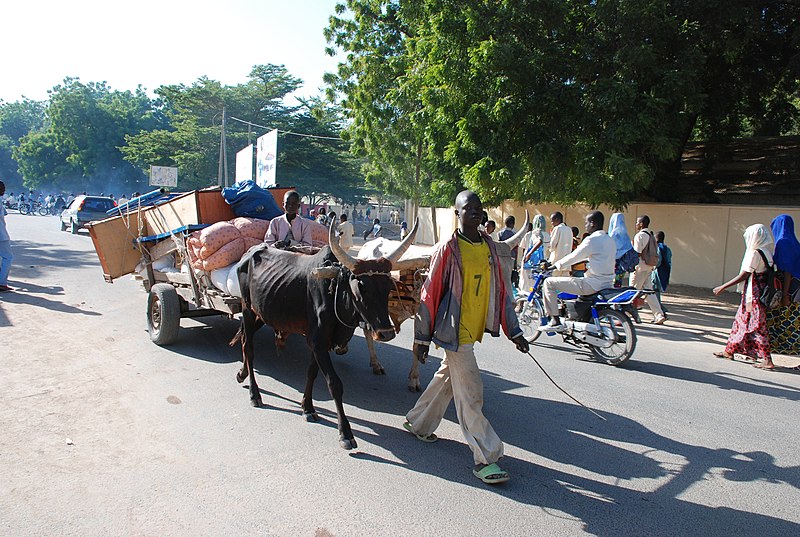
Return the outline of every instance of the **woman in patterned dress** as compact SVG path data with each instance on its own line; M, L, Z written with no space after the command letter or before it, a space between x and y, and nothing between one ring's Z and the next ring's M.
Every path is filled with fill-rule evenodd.
M766 307L758 300L766 283L766 274L767 267L761 254L771 266L773 262L774 240L769 228L761 224L755 224L748 227L744 233L746 248L739 274L728 282L713 289L714 294L718 295L727 288L740 283L744 284L741 303L735 317L725 349L721 352L715 352L714 355L722 358L733 359L735 354L739 354L746 360L762 360L762 364L753 364L760 369L775 369L771 357L769 335L766 322Z
M795 235L793 218L785 214L777 216L771 223L772 232L775 239L775 253L774 258L776 269L781 272L783 285L782 289L781 306L767 311L767 323L769 331L772 352L791 355L800 355L800 243Z

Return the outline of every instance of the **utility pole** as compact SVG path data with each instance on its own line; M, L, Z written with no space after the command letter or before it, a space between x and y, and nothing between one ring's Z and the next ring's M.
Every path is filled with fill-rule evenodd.
M220 141L219 165L218 170L218 186L223 186L223 177L225 187L229 186L228 171L228 165L226 143L226 114L225 107L223 107L222 116L221 136Z

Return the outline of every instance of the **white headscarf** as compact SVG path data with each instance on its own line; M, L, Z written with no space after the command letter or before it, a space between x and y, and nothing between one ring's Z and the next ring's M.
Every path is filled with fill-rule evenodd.
M741 268L742 271L751 271L753 256L761 257L756 250L761 250L771 265L773 261L774 245L774 239L770 228L762 224L755 224L748 227L745 231L743 235L745 243L747 249L743 258Z
M770 266L773 262L774 244L774 239L770 228L762 224L755 224L748 227L745 231L743 235L747 249L743 257L740 271L752 273L744 283L746 296L745 297L746 311L752 311L753 289L752 280L754 271L753 268L758 265L759 261L763 262L758 250L762 251Z

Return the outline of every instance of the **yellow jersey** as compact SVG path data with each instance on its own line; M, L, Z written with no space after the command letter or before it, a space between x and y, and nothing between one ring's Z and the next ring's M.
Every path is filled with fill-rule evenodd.
M488 312L491 283L491 260L489 247L484 240L474 243L458 232L458 243L461 256L463 283L461 299L460 325L459 330L459 344L469 344L481 341L486 327L486 319Z

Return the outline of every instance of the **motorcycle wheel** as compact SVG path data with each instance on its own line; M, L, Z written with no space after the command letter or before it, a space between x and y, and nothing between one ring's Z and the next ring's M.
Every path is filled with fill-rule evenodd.
M544 313L542 305L536 297L530 301L526 300L522 301L520 307L518 304L518 322L524 338L531 344L539 337L541 333L538 328L541 324Z
M591 351L595 359L613 366L619 366L626 362L632 355L635 349L637 340L634 327L629 317L623 313L610 309L603 309L598 312L599 321L602 328L611 330L615 337L615 343L607 348L603 348L591 346Z
M25 215L29 214L30 210L30 206L26 204L22 203L18 206L19 213Z
M40 216L46 216L49 214L49 210L45 207L44 206L40 206L37 211L37 214Z

